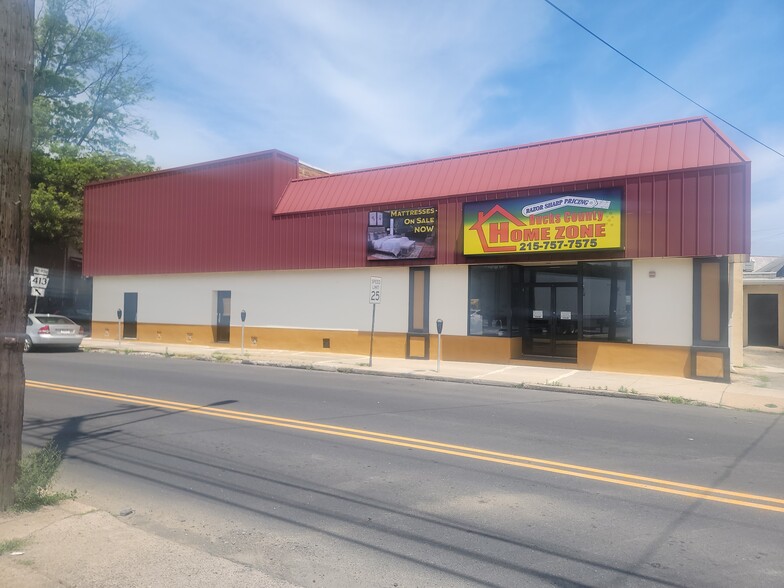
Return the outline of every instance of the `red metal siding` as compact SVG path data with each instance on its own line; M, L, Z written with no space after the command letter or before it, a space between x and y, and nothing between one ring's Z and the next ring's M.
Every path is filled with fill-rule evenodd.
M667 186L668 190L667 222L668 226L666 246L667 255L672 255L674 251L682 251L684 222L683 221L683 178L678 175L668 178Z
M743 161L692 170L660 170L678 159L688 160L693 152L686 144L693 140L695 149L703 143L700 124L673 125L670 133L642 130L597 138L591 146L572 141L565 159L556 146L538 150L535 156L519 161L510 153L468 165L454 158L442 161L427 173L418 165L387 169L383 174L348 175L340 184L329 184L315 191L316 180L290 182L297 177L297 159L276 151L90 186L85 197L85 249L84 272L88 275L123 275L361 267L381 265L427 265L434 260L374 262L366 261L366 235L368 212L389 207L369 202L365 194L391 186L400 191L421 190L424 196L391 206L403 207L438 206L437 264L542 261L564 260L564 253L468 258L462 255L462 207L465 202L563 193L603 187L623 188L625 251L571 254L570 259L750 254L750 163ZM487 186L487 175L504 182L520 173L538 178L559 177L595 167L610 175L629 167L650 172L606 179L598 178L520 189L486 191L460 195L459 190ZM275 214L275 208L285 190L293 184L304 186L304 205L324 197L352 203L343 209L314 210L296 214ZM438 184L457 192L441 198ZM348 186L350 194L341 194L340 186ZM717 152L712 142L709 152L713 158ZM674 144L683 146L683 152L671 149ZM694 162L707 152L701 149Z
M270 225L274 206L289 180L296 177L297 160L279 152L270 152L245 158L237 158L216 164L152 174L88 187L85 198L84 274L89 275L126 275L250 270L265 265L273 242L272 234L262 229Z

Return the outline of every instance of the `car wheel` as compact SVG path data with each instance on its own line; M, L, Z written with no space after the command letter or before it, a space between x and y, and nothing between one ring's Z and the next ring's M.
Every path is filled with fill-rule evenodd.
M23 349L24 352L29 352L32 348L33 347L32 342L29 336L26 336L25 339Z

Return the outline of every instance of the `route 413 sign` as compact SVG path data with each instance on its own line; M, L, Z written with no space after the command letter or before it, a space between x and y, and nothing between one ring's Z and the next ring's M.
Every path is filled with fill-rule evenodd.
M45 296L45 292L49 282L49 268L34 267L33 274L30 278L30 282L31 290L30 295L39 298ZM37 305L37 299L36 301L36 307Z
M44 275L33 275L30 279L30 286L33 288L38 288L45 289L48 285L49 281L49 277Z

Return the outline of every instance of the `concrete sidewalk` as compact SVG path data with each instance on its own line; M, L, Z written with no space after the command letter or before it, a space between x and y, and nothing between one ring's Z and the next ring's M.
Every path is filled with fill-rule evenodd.
M258 570L155 535L124 522L123 517L93 508L80 502L66 501L58 505L45 507L38 511L15 514L0 512L0 546L14 540L14 549L0 555L0 586L11 588L42 588L72 586L101 588L111 586L141 587L164 586L175 588L217 586L243 588L250 586L266 588L293 588L292 584Z
M119 353L144 353L175 358L180 357L216 361L225 361L261 365L335 371L486 384L525 388L549 389L566 392L707 405L778 413L784 411L784 349L748 349L748 364L732 375L732 383L716 383L673 377L576 370L557 367L540 367L443 361L437 371L437 361L374 357L371 368L368 356L263 349L241 350L233 347L151 343L124 340L120 342L86 338L81 346L86 350Z

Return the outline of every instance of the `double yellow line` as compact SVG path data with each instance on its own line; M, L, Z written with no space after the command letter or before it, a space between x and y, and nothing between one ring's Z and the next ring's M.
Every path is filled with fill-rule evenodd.
M175 411L182 411L225 419L279 427L396 446L547 472L698 499L784 513L784 499L732 491L600 469L512 454L383 433L260 414L216 408L135 395L28 380L26 384L28 388L60 392L165 409Z

